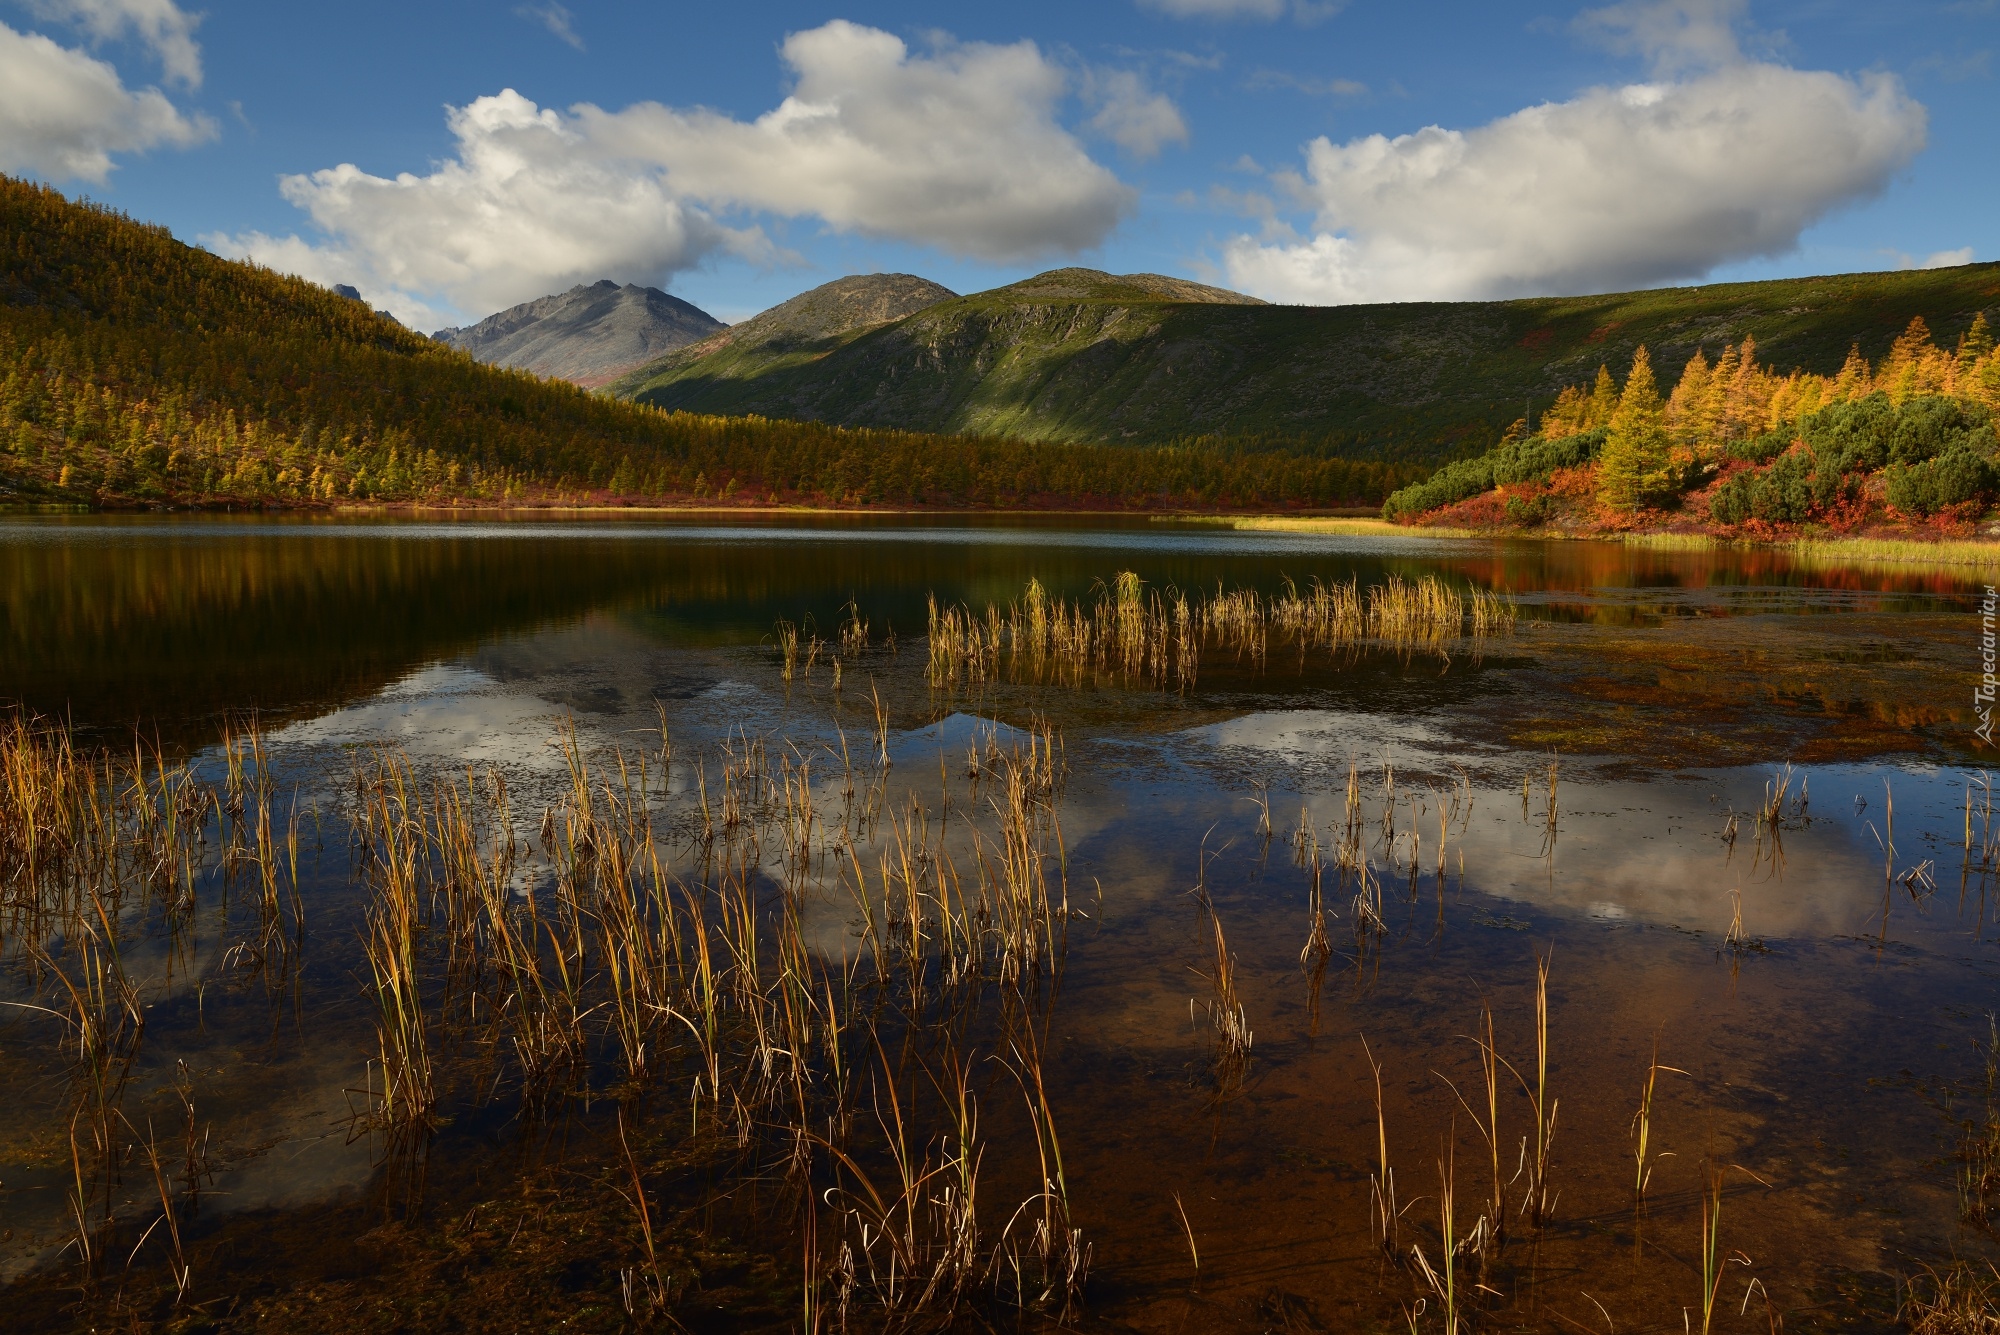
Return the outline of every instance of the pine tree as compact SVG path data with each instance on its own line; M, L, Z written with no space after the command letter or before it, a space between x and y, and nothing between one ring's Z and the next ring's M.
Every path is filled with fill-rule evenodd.
M1664 424L1664 412L1646 348L1642 345L1635 354L1632 370L1619 397L1599 463L1599 498L1608 508L1621 513L1631 513L1664 484L1670 442Z

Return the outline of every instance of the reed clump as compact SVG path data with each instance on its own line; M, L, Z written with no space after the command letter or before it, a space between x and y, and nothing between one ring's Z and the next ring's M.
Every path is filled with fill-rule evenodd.
M1275 597L1246 588L1191 594L1173 587L1149 588L1129 570L1098 586L1094 599L1063 600L1032 579L1021 596L1004 608L940 605L933 596L927 609L928 679L937 689L976 689L1003 677L1076 686L1092 680L1146 681L1163 688L1186 689L1196 682L1204 652L1228 653L1256 668L1264 664L1274 640L1304 655L1314 649L1350 655L1375 647L1403 656L1431 655L1448 662L1454 650L1465 645L1476 655L1491 638L1514 634L1518 613L1510 596L1487 590L1460 591L1431 574L1409 581L1396 574L1364 590L1356 579L1330 584L1315 580L1302 590L1289 580Z
M255 717L225 725L219 776L191 759L174 761L136 737L130 750L82 746L67 726L17 711L0 720L0 965L14 975L17 997L4 1005L56 1027L68 1072L69 1243L87 1280L95 1278L120 1224L121 1185L129 1166L148 1165L162 1209L132 1247L134 1254L155 1236L168 1240L178 1303L191 1277L179 1225L209 1176L206 1131L198 1129L185 1081L177 1086L187 1111L186 1158L179 1199L150 1123L143 1134L122 1106L145 1042L150 1008L197 981L186 976L199 900L219 889L222 930L230 930L231 888L249 867L255 870L254 893L233 896L255 919L254 934L223 953L225 963L289 968L303 939L303 912L297 886L296 810L282 842L278 833L276 783ZM165 971L136 977L127 962L130 940L153 915L169 940Z
M449 1092L454 1049L504 1057L526 1113L538 1117L608 1094L628 1108L675 1091L693 1134L712 1138L744 1172L783 1181L805 1231L805 1312L825 1330L870 1306L889 1324L941 1320L975 1299L1072 1313L1081 1301L1091 1250L1075 1223L1033 1017L1064 952L1070 907L1057 804L1064 776L1060 736L1040 721L976 755L975 804L950 835L912 793L902 809L889 805L887 767L860 774L840 755L824 780L820 759L740 732L706 754L676 761L666 750L591 754L568 726L558 738L566 780L527 838L500 773L419 777L398 753L374 755L355 773L357 856L370 888L366 938L377 1000L379 1081L363 1114L372 1127L423 1134ZM986 1151L976 1074L996 1063L1014 1073L1044 1167L1042 1186L998 1226L985 1210L978 1175ZM810 924L820 905L845 892L859 917L862 953L833 955ZM625 1274L633 1313L662 1307L667 1289L650 1249ZM969 1045L968 1024L992 993L1001 996L1002 1032L982 1057ZM666 770L688 765L692 802L670 800ZM643 1183L629 1170L635 1215L651 1238Z
M1237 962L1227 943L1220 920L1211 910L1209 917L1213 933L1212 971L1207 975L1212 992L1206 1007L1213 1033L1213 1068L1215 1096L1219 1099L1229 1098L1239 1091L1248 1069L1254 1038L1238 988Z
M1987 1039L1982 1048L1982 1066L1977 1097L1970 1115L1961 1119L1957 1177L1961 1218L1987 1228L2000 1208L2000 1023L1989 1013Z
M1914 1335L1995 1335L2000 1332L2000 1270L1989 1264L1985 1268L1961 1262L1939 1270L1930 1266L1912 1282L1898 1316Z

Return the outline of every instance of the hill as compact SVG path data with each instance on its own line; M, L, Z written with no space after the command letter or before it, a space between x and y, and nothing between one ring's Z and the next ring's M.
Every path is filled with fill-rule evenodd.
M439 330L433 338L489 364L520 369L590 388L607 383L678 348L701 340L728 327L706 312L659 289L603 280L512 307L469 327Z
M613 392L665 408L784 416L843 424L1015 436L1034 440L1151 443L1234 437L1311 451L1431 460L1476 453L1497 443L1509 423L1550 403L1565 385L1590 382L1600 364L1622 369L1642 343L1667 367L1753 336L1768 361L1831 375L1856 343L1871 358L1881 357L1913 316L1922 315L1942 337L1954 337L2000 301L2000 264L1940 270L1864 274L1502 302L1392 304L1323 308L1280 306L1169 279L1060 270L999 289L939 302L895 321L826 341L803 356L758 358L694 349L618 383Z
M1566 389L1529 434L1522 423L1492 452L1447 464L1428 479L1395 492L1383 506L1387 518L1481 528L1546 528L1570 532L1657 530L1712 536L1770 537L1812 529L1848 533L1964 533L2000 496L2000 444L1992 420L2000 401L2000 351L1982 314L1946 346L1939 346L1923 317L1914 317L1875 364L1852 350L1835 375L1779 371L1758 361L1753 342L1725 348L1713 364L1699 351L1681 367L1671 393L1663 396L1650 354L1636 353L1623 387L1602 370L1590 392Z
M723 331L637 369L610 386L613 396L650 402L644 391L671 382L682 368L701 363L704 377L720 381L753 381L777 369L807 365L867 330L898 320L958 294L927 279L905 274L849 275L810 290Z
M1416 474L1380 465L1199 450L1127 451L663 412L515 370L484 365L314 284L188 247L166 232L42 187L0 175L0 500L71 505L288 506L346 503L701 502L934 505L1134 506L1347 504L1381 497Z

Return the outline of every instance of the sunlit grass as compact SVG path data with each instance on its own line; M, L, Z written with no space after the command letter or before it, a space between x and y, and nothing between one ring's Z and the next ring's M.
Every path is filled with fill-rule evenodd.
M1787 553L1803 564L1831 569L1849 565L1896 564L1941 567L2000 567L2000 540L1934 540L1852 537L1828 538L1801 538L1765 544L1751 540L1702 534L1642 533L1623 535L1626 546L1652 550L1681 551L1749 550L1764 547Z
M1843 539L1806 539L1790 544L1791 553L1805 563L1834 565L1887 563L1933 566L2000 568L2000 541L1976 540L1923 541L1919 540L1871 538L1847 538Z
M1377 518L1328 516L1201 515L1157 516L1162 521L1212 524L1241 531L1299 532L1352 536L1453 537L1487 536L1473 530L1430 526L1417 528Z

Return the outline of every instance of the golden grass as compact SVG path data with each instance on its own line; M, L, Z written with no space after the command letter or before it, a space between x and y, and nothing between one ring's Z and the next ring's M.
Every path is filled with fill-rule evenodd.
M886 756L858 799L851 765L838 810L823 809L812 779L813 758L741 733L693 764L701 811L667 806L668 749L588 757L570 727L559 738L569 776L524 860L499 774L420 781L400 754L384 752L356 772L358 844L371 891L367 945L377 999L382 1090L371 1084L367 1123L393 1132L425 1130L446 1087L443 1058L457 1014L485 1049L509 1054L525 1112L545 1116L566 1100L591 1098L592 1071L611 1070L619 1098L665 1085L691 1086L694 1124L735 1143L745 1172L772 1171L834 1209L807 1222L803 1306L809 1326L826 1302L877 1301L891 1325L944 1319L1004 1274L1020 1281L1013 1300L1066 1314L1079 1302L1091 1251L1074 1222L1031 1012L1059 964L1069 911L1056 798L1063 779L1060 738L1043 725L1006 751L992 738L974 781L992 784L990 819L969 823L973 868L963 871L913 793L906 816L888 808ZM982 1244L976 1177L982 1152L963 1013L978 1008L987 983L1002 987L1012 1019L1000 1058L1021 1083L1046 1179L992 1244ZM853 895L872 959L830 959L808 944L804 919L831 860L833 878ZM626 1273L628 1311L662 1305L658 1263L650 1247ZM628 1161L632 1205L650 1238L644 1184Z
M1155 517L1161 521L1208 524L1241 531L1316 533L1347 536L1372 536L1413 538L1490 536L1471 529L1436 527L1412 527L1377 518L1321 516L1217 515L1173 515Z
M1983 1271L1969 1264L1958 1263L1941 1272L1931 1267L1912 1284L1910 1295L1899 1315L1915 1335L2000 1335L2000 1270L1989 1264Z
M2000 570L2000 540L1952 540L1932 541L1874 538L1840 538L1832 539L1801 539L1784 547L1802 563L1820 567L1887 564L1950 569L1957 574L1966 569Z
M1638 549L1686 552L1767 549L1780 552L1809 567L1830 569L1850 566L1897 565L1948 568L1956 574L1966 568L2000 569L2000 540L1935 540L1853 537L1810 537L1763 543L1747 539L1701 534L1657 533L1629 533L1621 536L1625 545Z
M1757 545L1747 540L1733 539L1704 534L1658 533L1627 533L1620 536L1620 540L1629 547L1653 550L1682 551L1703 551L1733 548L1747 548Z
M927 613L928 679L934 688L978 688L1003 677L1003 663L1016 678L1080 687L1090 679L1150 680L1157 686L1187 689L1195 682L1204 650L1218 648L1261 668L1273 637L1296 648L1301 656L1314 647L1351 655L1369 647L1404 655L1426 654L1449 662L1455 649L1468 644L1476 657L1489 637L1514 634L1518 611L1510 596L1475 588L1464 593L1431 573L1409 581L1396 574L1364 590L1356 579L1329 585L1315 580L1303 591L1288 579L1282 592L1268 598L1251 588L1190 595L1175 588L1147 589L1138 575L1125 570L1100 587L1095 601L1053 599L1035 579L1009 607L940 606L932 596Z
M1816 568L1886 565L1932 567L1957 573L1967 568L2000 570L2000 539L1950 539L1936 540L1858 537L1807 537L1768 542L1706 534L1663 533L1499 535L1489 531L1438 526L1414 527L1378 519L1338 517L1189 515L1156 517L1177 522L1208 524L1243 531L1319 533L1332 535L1419 538L1452 537L1532 536L1552 541L1610 539L1638 549L1691 552L1765 548L1789 554L1800 563Z

